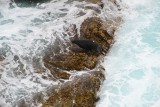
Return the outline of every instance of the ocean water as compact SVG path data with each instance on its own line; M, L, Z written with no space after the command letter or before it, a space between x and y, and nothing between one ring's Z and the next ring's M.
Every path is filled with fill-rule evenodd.
M122 0L129 8L125 10L124 18L125 16L124 22L116 33L115 42L112 47L109 53L105 58L103 65L106 70L105 74L106 78L99 93L100 97L100 101L97 103L97 107L160 107L160 20L159 22L160 16L160 0Z
M95 4L80 1L68 0L51 0L51 2L39 4L35 7L17 7L16 4L9 5L10 0L0 0L0 107L39 107L43 101L47 98L47 94L48 90L59 83L59 81L54 81L51 77L50 71L43 65L42 59L45 54L45 50L49 47L52 46L57 38L61 41L59 45L64 46L71 36L67 33L65 34L66 29L71 35L73 31L69 32L73 24L75 24L79 30L79 28L84 19L91 16L96 16L96 12L91 9L87 9L84 7L91 6L99 9L99 6ZM37 73L37 69L44 69L45 72ZM59 51L63 53L63 49Z

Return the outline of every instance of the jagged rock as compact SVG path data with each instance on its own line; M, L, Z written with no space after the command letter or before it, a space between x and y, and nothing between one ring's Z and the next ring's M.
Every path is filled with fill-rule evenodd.
M103 51L104 49L106 53L108 49L109 49L110 45L113 41L113 37L111 36L110 35L106 30L107 29L104 29L102 22L98 17L91 17L93 18L89 18L84 21L81 26L80 32L81 34L81 38L84 38L92 40L97 41L103 49Z
M54 67L51 63L45 62L44 63L45 67L46 67L50 70L51 74L55 77L53 78L60 79L69 79L70 78L70 74L66 72L65 71L60 69L55 66Z
M61 86L57 88L49 99L44 103L42 107L95 107L95 103L98 99L97 95L96 94L99 89L101 83L104 79L103 70L98 71L91 72L88 74L82 74L84 75L74 77L74 79L73 80L60 85Z
M56 53L55 55L49 54L46 55L43 60L44 62L44 66L50 70L53 76L57 79L65 79L65 80L69 79L69 81L67 82L62 82L53 92L43 105L43 107L95 107L95 103L98 99L97 95L97 91L99 90L101 83L104 79L104 77L103 73L104 69L97 64L100 58L100 56L89 54L85 52L82 50L77 50L78 48L74 45L70 48L71 52L61 53ZM109 48L113 40L113 37L109 35L107 31L104 28L102 22L99 18L95 17L91 18L89 18L84 21L81 25L80 31L80 35L79 39L87 39L96 41L103 49L104 50ZM76 72L82 71L82 69L84 73L86 70L86 73L82 75L78 76L72 75L73 74L69 72L73 70L76 70ZM73 39L77 38L76 33L75 38L71 38ZM106 53L108 51L107 50L104 52ZM91 72L91 69L95 69L93 70Z
M101 13L101 9L100 11L101 8L100 7L90 6L85 6L85 8L84 6L85 10L92 10L96 12L97 13Z
M93 3L97 4L95 3L101 3L102 0L84 0L84 1Z
M3 61L5 58L3 55L0 55L0 61Z
M65 70L84 70L86 68L92 69L96 66L97 60L97 56L93 55L89 55L83 52L75 53L71 52L69 53L63 54L59 54L52 57L54 58L48 57L47 59L47 56L44 60L44 62L53 66L60 69Z

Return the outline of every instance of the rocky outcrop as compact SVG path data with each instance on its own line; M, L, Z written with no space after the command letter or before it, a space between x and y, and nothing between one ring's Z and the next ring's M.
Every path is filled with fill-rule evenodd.
M84 74L80 76L75 76L72 80L60 85L59 86L58 88L54 90L53 94L47 100L43 105L42 107L93 107L95 106L95 102L99 99L96 95L97 90L98 91L102 81L104 80L103 71L102 69L98 71L94 71L87 73L89 74Z
M103 59L103 55L105 55L108 51L110 47L113 42L113 37L117 27L121 20L121 18L117 18L113 19L115 21L109 20L103 20L103 21L98 17L92 17L85 19L81 25L80 29L80 35L78 35L76 25L74 25L73 29L69 28L69 30L73 33L74 31L74 34L67 34L71 36L71 41L75 39L83 39L93 40L97 42L99 44L103 51L103 53L98 55L90 54L87 53L82 49L78 47L70 42L67 42L65 46L62 46L64 51L60 53L60 46L59 48L56 44L56 49L53 48L51 53L47 53L44 57L43 59L44 65L47 69L49 69L51 73L55 80L56 81L60 81L59 85L55 86L51 93L48 94L48 99L43 103L43 107L95 107L95 104L98 99L97 93L99 89L101 84L105 78L103 74L104 70L104 68L98 63ZM102 1L98 0L86 0L84 1L95 3L99 3ZM105 30L109 28L110 29L109 31Z
M103 67L100 66L98 62L101 60L103 55L98 55L89 54L84 51L75 45L71 44L67 45L69 46L70 51L53 55L52 54L48 55L48 53L43 59L45 67L49 69L50 70L52 75L58 80L68 80L70 81L60 83L54 90L53 92L43 105L43 107L90 107L94 107L96 102L98 98L97 96L97 92L99 89L101 84L104 79L103 71L104 71ZM113 40L113 37L109 35L105 29L104 28L101 20L97 17L87 18L81 25L79 39L87 39L96 41L105 51L103 53L105 54L109 48ZM82 75L75 75L79 73L77 72L83 72ZM73 39L78 38L76 37L74 38L70 38Z
M105 52L107 52L108 48L109 49L111 42L112 44L113 37L108 34L108 33L104 28L102 23L104 23L97 17L94 17L90 18L86 20L82 23L80 31L81 35L81 38L84 38L97 41Z
M44 59L44 60L46 67L48 63L49 64L57 68L64 70L84 70L85 68L92 69L95 67L97 60L97 56L93 55L87 55L86 53L82 52L75 53L73 52L69 52L69 53L54 55L53 58L50 59L50 57Z
M98 4L96 3L101 3L102 0L84 0L84 1L93 3Z

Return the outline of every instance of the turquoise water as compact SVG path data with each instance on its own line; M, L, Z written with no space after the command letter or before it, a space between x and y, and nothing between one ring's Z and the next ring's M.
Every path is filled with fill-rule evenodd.
M123 25L120 28L116 35L115 42L110 52L103 63L105 67L106 71L106 79L103 85L99 94L101 99L97 104L97 107L160 107L160 20L159 22L160 16L160 0L144 0L140 1L128 0L123 0L129 7L126 13L126 18Z
M73 24L75 24L79 28L84 19L91 16L95 16L95 12L93 10L85 9L84 6L92 6L97 7L97 5L89 4L85 2L81 2L69 0L53 0L49 3L38 5L34 8L33 7L27 8L22 8L18 7L14 4L15 8L10 8L9 5L10 0L0 0L0 107L11 107L16 106L37 107L41 105L41 102L33 102L33 98L36 96L42 95L46 97L46 90L59 83L49 79L43 79L41 75L46 76L50 73L45 68L46 72L42 74L34 73L38 63L38 67L44 67L42 61L43 51L58 38L65 40L69 40L68 36L64 37L63 32ZM99 94L101 100L97 103L97 107L160 107L160 41L159 25L160 13L160 0L122 0L129 8L124 10L125 21L117 33L115 39L116 41L112 47L109 54L105 58L103 65L106 70L106 80L103 85ZM106 4L100 16L106 18L112 19L112 15L117 15L116 11L117 9L111 6L115 5L108 3L112 0L103 0ZM83 12L87 14L80 16L77 13Z

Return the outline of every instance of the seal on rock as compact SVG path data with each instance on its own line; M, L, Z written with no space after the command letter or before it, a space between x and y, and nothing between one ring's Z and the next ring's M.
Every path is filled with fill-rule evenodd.
M102 49L101 48L97 42L92 40L81 40L75 39L77 40L72 40L71 42L77 45L84 50L89 53L99 55L100 54Z
M12 3L15 3L17 6L24 7L36 6L38 2L39 3L43 3L51 1L52 0L11 0L11 4L9 5L12 5Z

